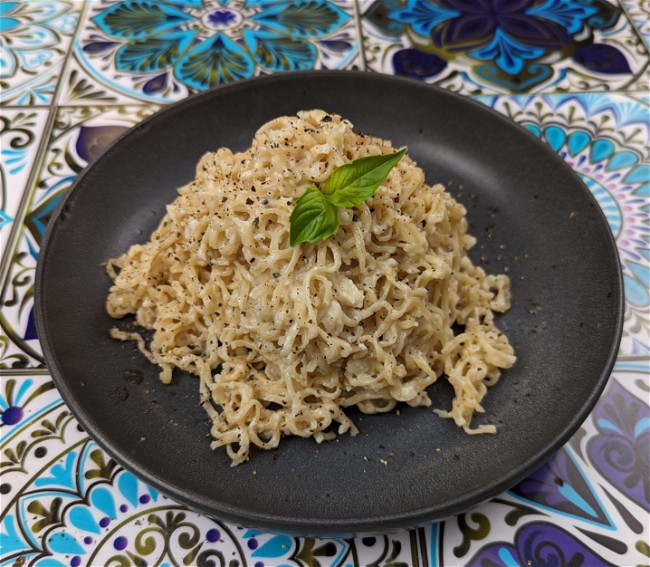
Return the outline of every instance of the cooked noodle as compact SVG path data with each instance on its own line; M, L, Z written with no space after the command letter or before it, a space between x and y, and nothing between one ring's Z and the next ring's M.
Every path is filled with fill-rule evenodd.
M471 426L472 414L483 411L481 401L502 370L514 364L513 348L494 324L494 312L504 312L511 306L508 276L487 274L466 256L476 239L466 234L465 209L440 185L426 186L423 171L405 155L374 195L359 206L340 210L340 229L334 237L313 244L289 245L289 217L297 199L309 185L326 180L335 168L355 158L393 152L390 142L353 132L350 122L318 110L275 119L261 127L248 150L236 154L226 147L205 155L198 164L195 181L183 187L148 244L132 246L122 257L108 261L107 270L114 282L105 306L114 319L134 314L137 325L154 332L146 344L141 334L112 329L113 338L135 341L150 361L162 367L161 381L170 383L174 367L200 376L202 402L212 419L213 447L225 446L234 466L248 459L251 444L266 449L277 447L283 434L314 438L318 442L358 429L344 411L352 405L369 414L392 411L399 401L414 407L431 405L426 389L444 374L455 391L451 408L434 410L470 433L495 432L494 425Z

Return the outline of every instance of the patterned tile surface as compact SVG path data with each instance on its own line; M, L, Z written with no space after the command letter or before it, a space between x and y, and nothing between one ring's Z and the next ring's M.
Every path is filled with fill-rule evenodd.
M2 90L2 104L33 105L49 104L52 100L78 18L83 3L69 0L43 1L3 1L0 5L0 15L2 19L0 53L0 86Z
M604 0L582 2L515 0L441 0L437 2L422 0L362 0L362 11L364 44L368 69L415 78L466 94L586 91L606 91L631 88L647 89L643 76L648 63L648 51L620 6Z
M29 180L46 124L49 112L47 109L24 108L26 109L6 109L0 117L0 247L3 259L8 250L11 228L19 212L21 200L26 191Z
M624 0L622 3L624 8L633 24L643 39L647 47L650 48L650 2L647 0Z
M34 0L0 3L1 170L0 235L2 246L0 281L0 565L220 565L237 566L476 565L504 567L535 565L647 565L650 561L649 490L650 214L648 3L644 0L475 0L160 0ZM526 127L556 150L584 181L601 206L617 242L624 274L626 299L624 333L617 365L603 397L572 440L540 469L499 497L447 521L398 532L353 539L309 539L259 532L202 517L165 498L120 467L80 429L44 369L33 321L33 278L42 236L54 207L82 169L94 160L116 136L161 106L205 88L250 76L298 68L356 68L413 77L470 95Z
M22 226L18 227L18 239L0 296L2 333L0 339L5 348L0 353L0 367L38 367L44 364L35 329L33 305L34 279L40 244L51 215L63 196L82 169L97 158L114 139L145 117L153 113L158 106L142 106L80 107L60 107L55 117L51 134L34 188L26 197L26 206Z
M546 557L547 564L597 566L638 565L647 560L648 525L641 520L648 509L646 445L648 440L647 361L620 361L607 389L594 412L569 444L532 475L502 495L452 519L411 530L353 539L311 539L264 533L209 519L176 505L120 467L79 428L47 376L13 376L5 380L0 401L3 433L0 487L5 507L0 524L3 565L9 565L20 556L33 565L110 565L181 564L276 565L486 565L499 567L537 565L540 556Z
M73 46L73 59L63 84L62 102L78 104L100 100L170 102L179 100L191 93L256 75L310 69L338 69L359 67L359 40L356 32L354 3L348 0L302 0L294 2L189 0L177 1L124 0L120 2L99 0L92 3L85 16L82 29Z

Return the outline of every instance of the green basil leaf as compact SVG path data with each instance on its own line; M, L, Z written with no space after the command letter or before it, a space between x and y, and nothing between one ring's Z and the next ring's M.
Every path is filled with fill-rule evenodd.
M377 189L386 178L391 170L399 161L408 149L405 147L392 154L370 156L354 160L337 168L331 175L324 184L323 191L329 202L336 206L351 207L361 203L374 194Z
M336 233L339 227L339 217L337 207L329 202L323 193L315 186L310 186L298 200L290 217L290 245L294 246L302 242L312 243L320 240L324 240Z

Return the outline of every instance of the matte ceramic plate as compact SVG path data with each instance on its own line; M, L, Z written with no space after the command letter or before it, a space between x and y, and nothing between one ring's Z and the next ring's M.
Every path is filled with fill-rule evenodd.
M81 175L51 223L39 261L36 294L38 332L50 370L66 402L92 437L117 461L172 498L210 516L253 527L312 534L341 534L380 531L443 518L481 502L520 481L567 441L590 412L605 385L615 359L622 326L622 284L615 243L597 203L579 179L552 150L507 119L467 99L419 83L378 75L348 72L310 72L253 79L206 92L165 109L132 129ZM428 409L402 407L400 413L372 416L353 414L362 434L319 445L311 440L286 437L276 451L253 450L250 462L233 469L224 450L210 450L209 425L199 404L198 379L180 373L169 387L158 382L158 369L146 362L133 345L108 338L114 322L105 314L104 305L110 282L101 263L124 252L133 243L146 241L179 187L192 179L195 165L203 153L226 145L238 151L248 147L256 129L271 117L319 107L350 119L357 130L390 139L396 147L408 144L410 155L425 169L428 183L442 182L467 206L472 232L480 240L471 255L489 271L510 271L514 305L497 323L515 346L518 362L489 393L485 401L486 414L475 421L497 424L497 435L469 436ZM442 381L430 389L435 407L446 407L451 400L450 387Z

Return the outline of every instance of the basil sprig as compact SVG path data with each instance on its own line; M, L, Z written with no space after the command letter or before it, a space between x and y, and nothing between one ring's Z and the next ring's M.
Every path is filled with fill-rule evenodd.
M338 207L328 201L327 197L313 184L305 192L297 202L290 218L290 243L292 247L301 242L313 243L319 240L324 240L336 233L339 227Z
M310 186L298 200L290 217L290 245L294 246L303 242L311 243L327 239L339 230L339 220L338 207L353 207L371 197L386 178L391 170L400 160L407 151L405 147L392 154L363 157L347 163L335 169L320 189L315 185Z

